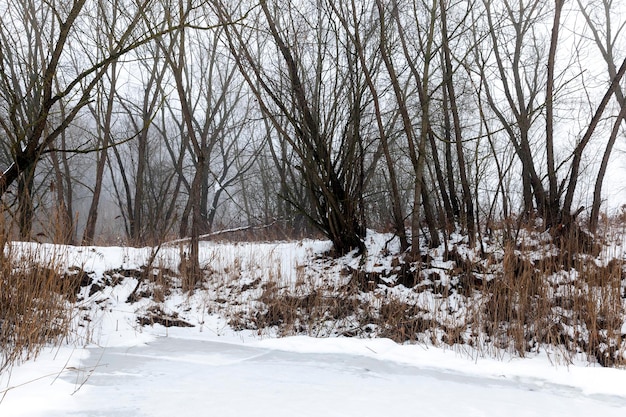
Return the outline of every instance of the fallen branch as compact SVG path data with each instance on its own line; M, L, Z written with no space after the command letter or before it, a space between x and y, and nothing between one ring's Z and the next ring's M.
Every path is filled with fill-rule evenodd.
M207 240L214 237L231 233L233 233L254 230L260 230L269 228L275 225L278 221L274 221L271 223L266 225L254 226L244 226L236 228L226 229L198 236L199 240ZM176 245L182 243L188 242L192 239L190 237L186 237L162 243L165 245Z

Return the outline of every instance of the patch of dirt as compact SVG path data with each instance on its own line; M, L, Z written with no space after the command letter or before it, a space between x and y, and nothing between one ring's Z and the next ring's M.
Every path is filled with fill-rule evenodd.
M180 318L178 313L175 312L171 313L166 313L158 306L154 306L148 309L145 315L137 317L137 322L143 326L151 326L155 324L160 324L166 327L195 327L194 325Z

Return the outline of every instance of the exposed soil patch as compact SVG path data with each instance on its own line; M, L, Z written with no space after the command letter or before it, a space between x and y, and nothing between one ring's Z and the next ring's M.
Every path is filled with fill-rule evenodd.
M137 322L143 326L151 326L155 324L159 324L165 327L194 327L194 325L180 318L178 313L175 312L171 313L166 313L158 306L154 306L149 308L146 314L141 316L137 317Z

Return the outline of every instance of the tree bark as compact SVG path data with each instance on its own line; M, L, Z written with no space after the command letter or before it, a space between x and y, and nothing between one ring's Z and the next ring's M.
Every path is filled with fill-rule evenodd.
M558 181L555 166L553 133L554 129L554 103L554 73L561 13L565 0L555 0L555 11L548 57L546 91L546 147L547 169L549 188L549 196L547 200L547 207L545 207L547 227L553 225L558 218L560 203L560 197L558 191Z
M451 53L449 46L447 22L446 12L444 0L439 1L440 6L442 30L442 45L444 61L444 81L450 102L450 109L452 116L458 163L458 167L462 190L462 195L465 211L466 220L465 224L469 238L470 247L474 247L476 242L476 228L474 214L474 208L470 186L467 175L467 168L465 160L462 138L461 126L456 99L456 95L454 86Z
M113 110L115 93L117 86L117 66L115 61L111 66L111 71L110 84L104 114L104 118L102 121L98 120L97 123L101 124L99 129L101 136L99 143L101 148L97 156L95 181L92 198L87 218L82 240L82 245L89 245L93 244L94 240L98 215L98 210L104 177L104 171L108 154L109 145L112 141L111 135ZM98 115L99 111L95 110L94 115Z

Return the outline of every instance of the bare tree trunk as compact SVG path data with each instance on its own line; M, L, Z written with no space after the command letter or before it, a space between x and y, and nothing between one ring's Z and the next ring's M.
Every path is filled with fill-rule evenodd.
M442 102L444 125L445 156L447 185L450 197L450 201L453 212L453 217L451 217L452 225L455 225L455 220L459 218L461 214L461 209L458 202L457 191L455 177L455 172L453 164L453 158L452 143L454 142L452 136L452 125L450 118L448 94L445 87L442 92Z
M553 225L558 218L560 206L560 197L558 191L558 181L555 166L553 133L554 127L554 114L553 110L554 92L554 70L555 64L561 13L565 0L555 0L555 6L554 19L551 37L547 68L546 99L546 147L547 169L549 185L549 196L547 200L547 206L545 209L546 221L548 226Z
M595 182L593 196L593 202L589 219L589 229L591 233L595 233L597 229L601 203L601 197L602 187L608 166L610 155L619 133L622 123L626 118L626 103L624 103L615 121L602 159L600 168Z
M172 56L165 56L171 69L180 103L183 122L196 156L195 172L191 187L188 203L192 218L189 258L185 261L185 278L187 282L187 289L192 290L202 277L202 272L199 261L199 230L201 222L200 217L200 204L203 174L206 162L203 148L198 139L193 120L193 113L190 106L183 78L183 71L185 67L186 54L185 49L186 42L184 29L177 34L178 52L175 62ZM188 11L184 9L182 0L179 3L179 17L182 23L187 17Z
M462 194L466 218L465 224L469 237L470 246L474 247L476 240L476 227L474 215L474 208L470 186L467 175L467 171L462 140L461 126L456 99L456 95L454 86L453 73L451 58L451 52L449 47L446 9L444 0L439 0L440 7L442 30L442 45L444 61L444 81L450 102L450 110L452 115L456 146L459 173L463 192Z
M529 81L524 71L532 70L535 78L537 73L544 70L539 61L533 62L525 66L521 65L523 49L529 32L535 36L531 29L532 23L540 13L542 4L539 0L535 0L528 3L519 3L518 10L507 0L503 1L507 12L507 22L514 31L513 39L506 42L499 42L496 24L493 19L493 2L489 0L484 0L486 8L486 16L489 27L489 36L492 42L492 50L502 86L508 109L504 110L500 109L492 93L493 86L489 85L489 81L484 72L485 68L481 64L484 90L489 104L507 133L522 166L522 178L524 205L524 215L531 215L534 200L540 215L544 216L547 205L547 199L544 187L541 179L537 172L529 139L530 130L533 122L532 115L537 109L536 98L539 93L539 86L535 84L527 85ZM510 111L515 119L514 124L508 120L505 111ZM504 61L510 61L510 68L508 73ZM513 51L508 51L505 46L513 44Z
M112 143L111 133L115 91L117 87L117 63L114 61L111 65L110 84L102 121L100 121L98 116L100 112L97 108L93 112L99 126L98 130L101 137L99 141L100 150L97 157L95 181L92 198L87 218L82 240L82 245L89 245L93 244L98 216L98 210L104 177L104 173L108 152L109 145Z
M615 33L611 19L613 3L611 0L602 0L602 4L605 17L604 27L598 27L598 25L590 15L582 1L578 0L577 2L587 24L593 35L594 41L607 65L608 74L611 79L615 78L617 74L617 69L614 56L617 40L621 35L621 25ZM624 114L626 107L626 100L622 88L619 87L615 89L615 97L621 109L614 123L612 131L604 151L599 171L594 186L593 201L589 219L589 228L592 233L596 232L598 224L600 209L602 203L601 196L602 188L608 165L618 134L621 123L626 117ZM589 4L587 7L596 6Z
M419 135L415 134L412 121L408 111L406 102L391 56L388 52L387 37L387 31L385 23L386 18L381 0L376 0L379 17L380 33L380 51L391 81L407 141L409 153L415 177L413 181L414 193L413 208L411 224L411 233L412 237L411 254L414 258L419 252L420 216L420 209L421 200L426 193L423 192L424 170L426 158L426 142L430 129L429 115L430 107L430 101L428 92L431 55L434 33L434 10L431 16L431 22L430 29L427 35L424 69L424 74L418 87L421 107L421 125ZM431 241L438 241L438 231L431 227ZM431 222L434 217L430 216ZM437 236L432 236L433 232ZM401 33L401 37L405 36Z
M435 138L431 131L428 136L431 147L432 162L434 167L437 180L437 188L439 192L443 206L443 212L442 217L445 217L445 227L449 232L453 230L455 219L455 215L446 186L446 182L441 165Z
M429 192L424 184L421 188L421 196L422 202L424 209L425 220L429 230L429 247L434 248L441 246L441 241L439 235L439 231Z
M610 99L615 93L620 86L620 83L626 71L626 59L624 59L616 75L613 79L611 84L607 90L588 126L583 137L576 147L573 153L570 175L562 211L562 222L568 225L571 220L571 208L573 201L574 195L578 181L578 176L583 155L584 150L588 144L597 126L601 119L605 109Z
M36 166L36 164L33 165L29 165L27 169L23 171L18 180L18 188L17 192L18 202L18 215L19 235L22 240L30 240L33 223L34 211L33 195L34 177Z
M67 244L74 245L75 229L72 211L72 181L70 175L69 168L66 160L63 161L63 167L59 160L59 154L55 151L51 151L50 156L54 173L54 181L51 185L51 190L56 194L55 223L56 228L53 243ZM60 143L65 141L63 136ZM67 168L67 171L62 168Z
M72 170L67 157L63 154L63 150L68 148L66 132L62 132L59 139L61 152L55 149L54 150L52 144L49 145L50 157L54 173L55 182L51 185L52 191L56 193L56 200L55 235L53 239L54 243L70 244L71 245L75 244L76 234L76 228L73 207L73 187ZM65 118L65 110L64 106L60 106L61 117Z

